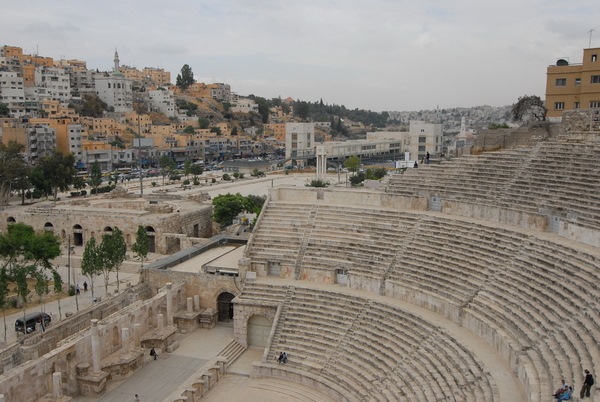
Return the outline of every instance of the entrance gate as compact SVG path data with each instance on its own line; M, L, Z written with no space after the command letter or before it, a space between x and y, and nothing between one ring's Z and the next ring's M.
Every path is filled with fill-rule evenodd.
M249 320L247 326L248 346L254 346L265 347L267 344L270 332L272 327L272 323L270 319L264 316L260 315L253 315Z
M233 294L226 292L219 294L217 301L218 317L218 322L229 322L233 319L233 315L234 311L232 300L235 296Z

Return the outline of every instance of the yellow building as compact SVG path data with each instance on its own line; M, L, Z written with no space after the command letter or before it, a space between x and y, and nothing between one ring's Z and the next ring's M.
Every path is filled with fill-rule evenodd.
M600 108L600 48L590 48L583 51L583 63L571 63L566 59L558 59L555 65L551 65L547 69L546 100L547 116L550 118L561 118L563 110L570 110L582 108Z
M280 124L264 124L264 138L275 137L276 141L281 142L285 142L286 134L286 123Z

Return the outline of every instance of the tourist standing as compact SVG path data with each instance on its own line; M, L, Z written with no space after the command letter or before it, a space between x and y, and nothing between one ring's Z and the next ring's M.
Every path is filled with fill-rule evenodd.
M594 384L594 379L592 374L586 369L585 372L585 378L580 393L580 398L583 399L585 393L585 396L590 397L590 394L591 388Z

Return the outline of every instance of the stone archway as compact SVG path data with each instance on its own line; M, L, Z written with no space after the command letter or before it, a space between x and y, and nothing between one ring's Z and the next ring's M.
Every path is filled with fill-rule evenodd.
M236 296L228 292L224 292L219 294L217 298L217 302L218 320L220 322L231 322L233 318L234 314L232 299Z
M273 323L268 317L261 315L252 315L248 321L247 326L247 343L249 347L254 346L260 347L264 347L267 345L269 337Z
M150 241L149 248L149 252L154 253L156 252L156 250L155 229L151 226L146 226L145 229L147 233L147 235Z
M83 229L81 225L77 224L76 223L73 227L73 245L76 246L83 246L84 242L83 235Z

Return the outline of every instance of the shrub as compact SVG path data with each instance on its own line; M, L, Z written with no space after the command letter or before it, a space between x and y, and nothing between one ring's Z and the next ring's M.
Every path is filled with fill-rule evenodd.
M153 182L155 181L151 182L152 187L156 187L157 186L157 182Z
M318 179L312 179L310 183L306 183L305 186L310 187L326 187L331 183Z
M216 183L216 178L212 178L211 183Z
M234 172L233 175L233 177L237 179L238 178L240 177L240 173L238 172Z
M86 190L82 190L81 193L81 195L85 196L86 194L87 196L87 191Z
M225 173L224 175L223 173L222 179L226 181L230 181L231 180L231 176L230 178L229 174Z
M239 173L239 179L243 179L244 178L244 174L243 173Z
M182 184L184 185L188 185L190 184L190 180L186 179L187 180L184 180Z
M193 184L197 186L197 185L201 184L200 183L198 179L194 179Z

